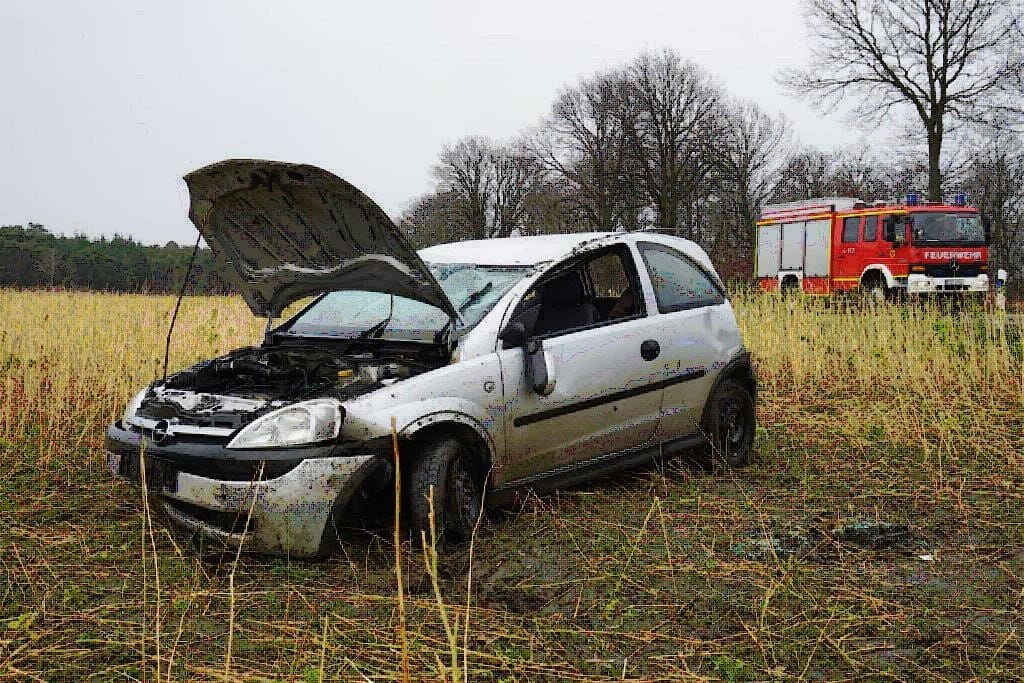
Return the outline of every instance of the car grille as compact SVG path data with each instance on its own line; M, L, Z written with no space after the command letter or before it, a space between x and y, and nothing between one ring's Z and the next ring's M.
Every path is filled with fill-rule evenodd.
M979 276L981 266L978 264L959 265L955 270L948 264L943 265L929 265L925 266L925 272L928 276L935 277L961 277L966 278Z
M285 475L300 464L302 460L265 460L260 480L261 461L242 461L231 459L200 458L179 456L171 458L157 457L146 455L146 469L147 489L176 491L178 473L187 473L206 478L224 481L252 481L273 479ZM139 453L127 453L122 455L119 471L120 475L133 482L140 483L139 460Z
M211 427L231 429L238 429L251 421L252 415L235 412L216 412L202 413L181 411L173 403L153 401L146 405L139 408L136 414L140 417L151 420L176 419L182 424L199 427Z
M241 534L247 530L250 534L254 531L257 521L248 517L248 510L230 511L219 511L178 500L165 499L164 504L179 514L209 525L221 531L231 534ZM245 526L248 519L248 527Z

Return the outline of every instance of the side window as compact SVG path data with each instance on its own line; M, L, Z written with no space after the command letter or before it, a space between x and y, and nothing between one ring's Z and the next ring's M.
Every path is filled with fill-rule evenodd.
M700 307L720 304L726 301L723 293L709 276L691 260L682 254L664 246L652 243L639 243L638 245L651 278L659 312L664 313Z
M865 217L863 240L866 242L875 242L877 238L878 220L878 215L870 216Z
M623 257L632 259L628 252L612 251L591 260L586 266L593 291L593 298L592 302L597 309L601 320L606 321L633 316L641 312L633 281L629 274L632 269L627 270L623 262Z
M589 258L570 263L536 284L522 299L512 318L523 322L531 336L550 337L629 318L643 312L631 256L625 247L614 247L597 253Z
M843 223L842 242L847 243L858 242L858 236L861 219L858 215L857 217L849 217L845 218Z

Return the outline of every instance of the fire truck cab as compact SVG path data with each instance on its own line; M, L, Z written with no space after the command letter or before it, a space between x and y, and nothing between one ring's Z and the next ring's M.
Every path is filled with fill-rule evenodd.
M764 291L824 295L861 288L879 298L902 293L911 295L983 293L989 291L988 262L989 224L976 208L966 205L966 196L959 195L953 204L921 202L915 195L908 195L904 202L865 202L857 198L829 197L766 206L756 227L755 275Z

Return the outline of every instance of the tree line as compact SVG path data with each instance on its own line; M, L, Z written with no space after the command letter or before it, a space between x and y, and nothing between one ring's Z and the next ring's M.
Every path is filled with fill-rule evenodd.
M117 235L110 239L104 237L94 240L80 234L69 237L52 234L40 224L30 223L26 226L17 225L0 227L0 287L83 289L123 292L166 293L178 292L194 246L180 246L171 241L161 246L142 245L129 237ZM212 254L209 249L200 249L196 255L188 292L200 294L226 294L232 291L214 269Z

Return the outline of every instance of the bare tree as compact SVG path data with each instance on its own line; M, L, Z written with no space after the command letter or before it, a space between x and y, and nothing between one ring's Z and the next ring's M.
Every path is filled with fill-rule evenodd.
M633 62L627 71L628 84L621 111L624 129L641 182L656 213L660 229L685 236L693 236L695 209L700 198L707 195L707 180L719 163L716 145L723 123L720 89L701 68L690 62L685 62L672 50L665 50L655 53L644 53Z
M511 147L497 149L491 152L490 163L494 190L490 236L501 237L510 235L513 230L524 230L527 218L527 198L536 192L544 180L545 171L538 159L520 148Z
M752 103L738 103L730 109L727 116L726 145L721 151L723 170L719 194L725 215L721 233L717 237L735 246L750 244L754 224L764 203L768 201L778 182L784 155L790 136L788 120L769 116Z
M861 97L855 111L876 122L896 107L909 107L918 117L926 134L928 153L928 198L941 201L942 187L941 159L944 136L950 126L960 122L1019 122L1023 109L1020 96L1024 65L1021 50L1021 0L806 0L806 13L815 37L810 68L783 72L779 80L796 94L821 97L823 107L853 95Z
M831 193L840 196L855 197L870 201L891 199L895 194L890 183L889 163L881 159L870 149L865 146L856 149L840 151L833 154L831 176L829 182Z
M1012 281L1017 282L1024 273L1024 151L1024 141L1021 137L1003 133L979 144L984 151L978 154L963 181L963 186L971 190L972 200L991 222L991 240L992 248L990 272L994 273L995 267L1003 267L1013 273Z
M456 204L457 215L467 237L481 239L489 237L491 225L489 218L489 211L493 203L494 189L494 176L491 162L496 147L489 139L470 135L443 149L432 171L441 191L453 193L459 200Z
M560 92L541 128L530 140L530 148L543 166L562 179L572 190L580 211L591 226L598 230L610 231L624 223L632 205L636 203L621 115L625 83L622 74L610 72L598 74Z
M398 220L398 226L419 249L435 244L468 239L473 237L465 228L462 222L462 216L466 213L462 204L464 200L454 191L449 190L427 194L411 202Z
M791 154L783 163L778 182L772 194L772 202L793 201L815 197L824 197L834 194L832 179L833 155L811 148L805 148Z

